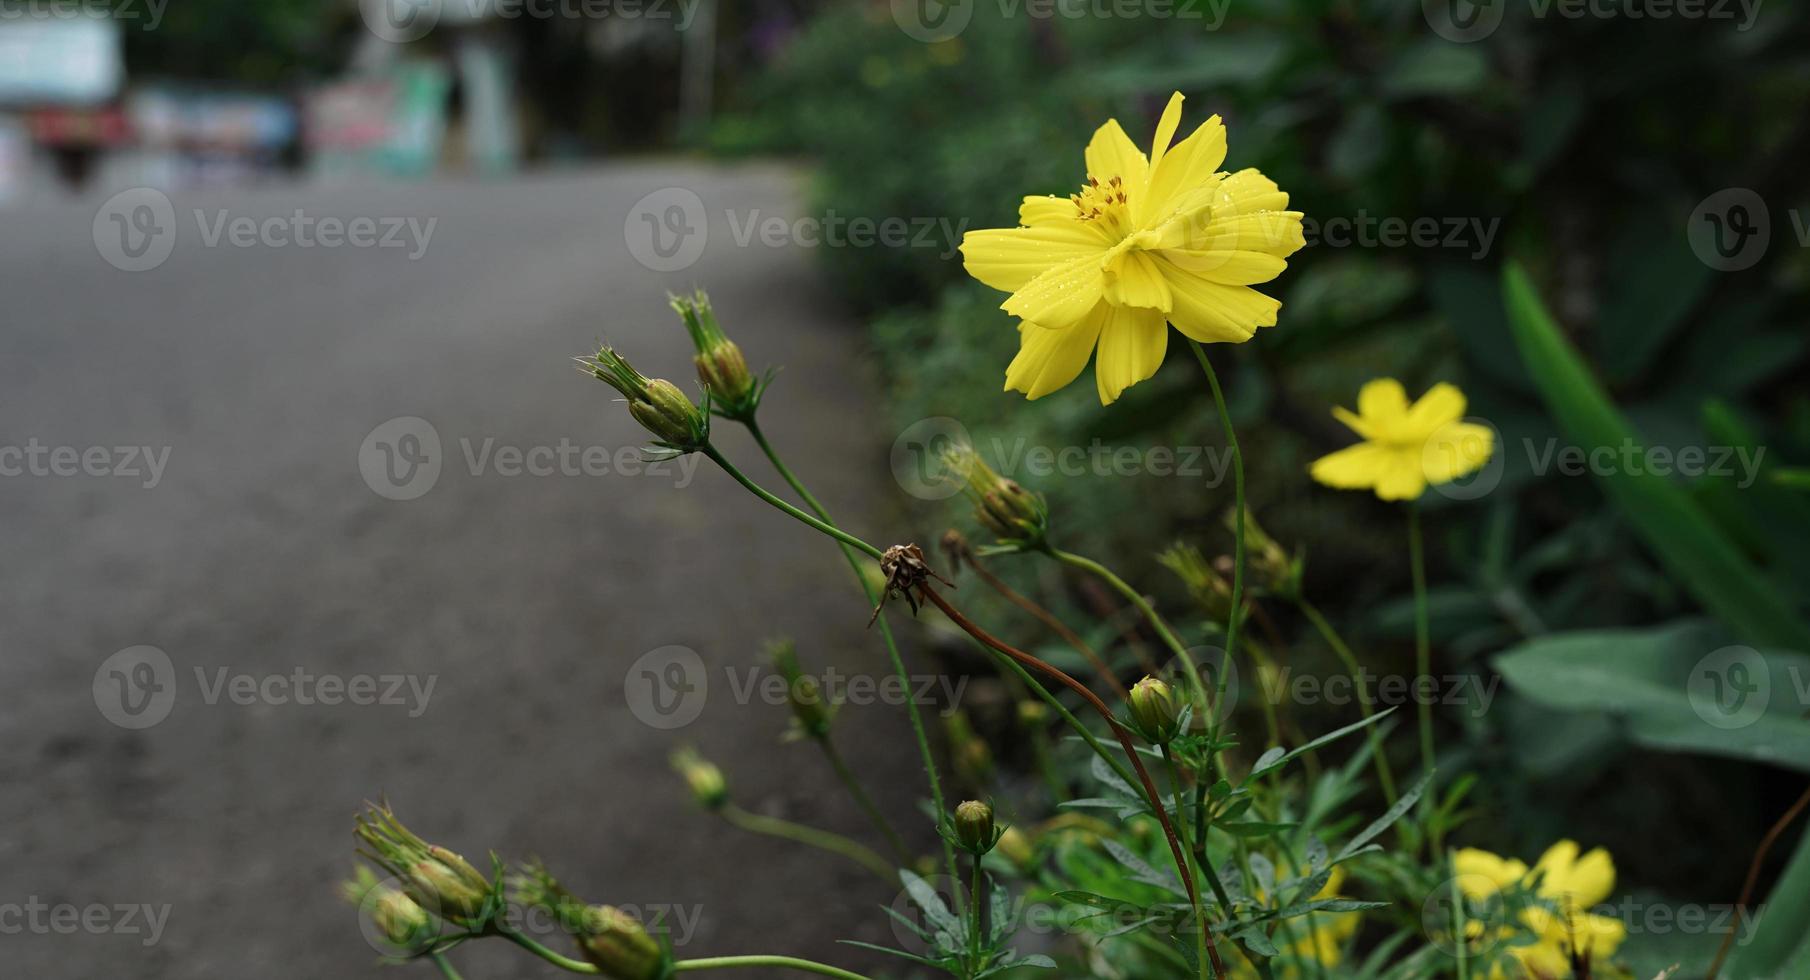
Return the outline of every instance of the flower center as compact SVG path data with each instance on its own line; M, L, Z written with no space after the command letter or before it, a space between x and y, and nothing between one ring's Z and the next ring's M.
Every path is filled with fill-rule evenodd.
M1103 182L1091 176L1078 192L1070 196L1076 207L1078 220L1096 222L1106 230L1118 236L1129 234L1131 227L1127 196L1123 180L1115 174Z

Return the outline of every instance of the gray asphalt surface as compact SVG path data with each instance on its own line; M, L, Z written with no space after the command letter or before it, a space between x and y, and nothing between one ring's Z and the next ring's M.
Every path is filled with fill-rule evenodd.
M101 198L0 211L0 447L17 447L0 479L0 977L310 978L432 974L424 964L385 974L333 887L352 867L352 818L362 800L386 794L414 829L467 855L542 856L585 898L670 914L688 956L780 951L870 968L878 959L834 940L892 941L878 910L893 894L838 859L741 834L697 812L665 762L681 741L721 760L743 805L863 834L864 824L807 747L781 744L784 708L735 702L723 668L754 663L763 637L789 632L812 662L880 676L884 662L834 548L754 501L713 468L634 475L615 473L616 450L645 441L607 388L574 372L568 359L607 336L649 371L691 383L686 342L663 294L703 284L755 364L785 364L764 418L827 503L857 529L897 497L855 327L825 297L806 248L735 244L722 213L796 214L798 179L785 170L654 163L508 181L172 194L178 232L167 260L148 272L124 272L104 261L93 230ZM207 244L222 208L230 218L408 217L436 222L426 249ZM670 185L692 189L710 212L710 245L689 269L656 274L625 246L625 218L642 195ZM709 702L698 721L672 732L649 726L629 708L636 659L672 643L694 649L709 667ZM411 415L426 421L442 443L438 479L416 499L386 500L366 481L378 426ZM909 814L920 783L902 710L872 709L845 748L890 810ZM611 455L604 474L517 474L495 447L604 447ZM458 954L467 978L564 976L510 949L483 947ZM296 703L362 676L379 678L368 704ZM123 728L108 717L147 704L164 690L169 714L151 728ZM57 475L55 448L101 447L92 474ZM169 672L146 674L136 652L101 669L116 652L148 644L168 655ZM722 444L777 486L742 434L723 426ZM121 459L114 446L168 451L161 473ZM376 437L406 454L413 422Z

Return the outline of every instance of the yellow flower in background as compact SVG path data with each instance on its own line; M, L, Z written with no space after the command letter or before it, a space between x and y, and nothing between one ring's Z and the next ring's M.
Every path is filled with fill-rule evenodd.
M1602 962L1612 956L1626 935L1626 926L1621 921L1586 911L1606 900L1614 889L1615 872L1611 856L1601 847L1580 856L1578 843L1563 839L1548 849L1530 871L1523 862L1476 849L1462 849L1453 856L1459 889L1471 899L1484 899L1518 884L1530 885L1539 898L1554 903L1557 913L1540 906L1523 910L1519 919L1538 939L1532 945L1507 947L1509 953L1531 977L1541 980L1557 980L1571 976L1571 954L1574 950L1587 954L1591 962ZM1492 973L1492 978L1504 978L1505 973L1499 965Z
M1403 386L1397 380L1384 378L1366 383L1359 393L1357 414L1336 406L1332 414L1365 441L1316 460L1310 468L1311 477L1322 484L1339 489L1373 489L1382 500L1411 500L1419 497L1427 486L1447 483L1485 466L1494 450L1494 432L1487 426L1462 421L1466 407L1465 395L1453 385L1441 382L1410 406Z
M1184 96L1175 92L1160 118L1149 157L1134 145L1115 119L1099 127L1084 152L1088 179L1071 197L1027 196L1019 209L1020 227L967 232L962 245L965 269L981 283L1012 294L1000 307L1020 319L1020 351L1007 369L1005 387L1038 399L1073 382L1096 351L1095 375L1101 404L1110 404L1128 387L1153 375L1164 359L1170 322L1187 337L1202 342L1241 342L1276 321L1280 303L1250 287L1280 275L1289 255L1304 245L1300 212L1286 210L1289 196L1255 169L1223 173L1227 133L1216 115L1174 146Z

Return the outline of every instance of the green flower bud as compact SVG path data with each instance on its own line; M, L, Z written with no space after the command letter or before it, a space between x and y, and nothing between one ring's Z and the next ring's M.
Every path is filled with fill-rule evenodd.
M761 386L750 373L741 350L722 331L706 294L701 289L690 296L671 296L670 303L683 321L696 351L694 361L700 382L723 413L733 418L751 418L758 405Z
M1292 598L1299 594L1302 563L1288 554L1257 522L1254 515L1246 512L1244 524L1244 539L1253 581L1258 587L1283 598ZM1227 530L1235 536L1237 532L1237 511L1233 509L1226 512L1224 522Z
M799 664L795 648L790 641L775 641L768 649L776 669L786 681L788 699L799 733L812 738L825 738L829 733L835 710L816 678L803 672Z
M385 939L400 948L412 949L429 938L433 930L432 918L419 904L402 892L382 884L367 867L360 866L351 880L341 883L341 893L348 902L363 911L367 912Z
M585 958L599 970L601 975L618 980L657 980L665 975L667 968L665 953L638 920L614 907L599 905L586 908L580 918L578 943Z
M400 823L388 807L373 806L358 818L355 834L368 849L362 852L403 882L403 891L417 904L461 924L469 924L482 917L494 891L493 883L461 856L445 848L427 843Z
M1169 684L1155 678L1145 677L1133 686L1129 694L1130 713L1134 722L1143 735L1156 745L1165 745L1174 739L1179 730L1179 711Z
M631 416L670 449L685 452L695 451L705 445L709 432L709 416L676 386L666 380L645 378L619 354L605 345L590 359L579 358L579 363L594 377L612 386L627 399Z
M706 760L692 748L682 748L672 754L671 761L674 768L686 782L696 802L706 810L717 810L727 803L726 779L720 769Z
M978 857L993 849L1000 839L995 826L994 813L990 804L971 800L962 803L957 807L954 818L954 827L956 838L963 848Z
M1048 527L1048 508L1043 498L993 471L969 445L955 445L943 451L940 460L950 475L963 479L963 491L973 504L975 520L1003 543L1022 549L1040 547L1045 539Z
M1159 562L1179 578L1195 600L1214 622L1224 621L1229 615L1231 604L1231 583L1208 562L1198 548L1192 545L1177 543L1157 556Z

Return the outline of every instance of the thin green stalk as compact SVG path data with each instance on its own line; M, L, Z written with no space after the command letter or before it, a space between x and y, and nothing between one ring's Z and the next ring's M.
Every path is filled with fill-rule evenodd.
M1366 721L1374 716L1367 682L1364 678L1360 664L1348 645L1316 607L1303 597L1296 597L1295 605L1316 629L1350 672L1356 686L1361 714ZM1379 780L1389 804L1393 805L1398 798L1391 768L1385 756L1381 735L1373 724L1366 729Z
M462 980L461 976L442 953L430 953L430 958L446 980Z
M1175 822L1184 852L1192 851L1189 841L1184 786L1180 769L1166 743L1159 748L1169 770L1176 811ZM1196 892L1193 896L1193 912L1197 923L1196 936L1197 960L1203 980L1207 977L1206 937L1209 926L1206 918L1204 906ZM1230 909L1222 896L1222 890L1216 888L1215 893L1221 904L1221 915L1230 915ZM1204 860L1199 863L1203 869L1208 865Z
M1231 454L1234 473L1236 516L1234 534L1234 573L1228 618L1226 656L1228 664L1235 653L1241 621L1243 588L1246 560L1245 550L1246 508L1244 471L1241 451L1220 384L1201 343L1190 339L1190 344L1209 383ZM1226 670L1221 670L1220 693L1224 691Z
M1451 889L1453 941L1456 954L1457 980L1469 980L1469 969L1467 961L1467 941L1463 903L1463 896L1458 886L1458 877L1455 873L1450 879ZM1448 853L1448 867L1455 867L1455 855ZM1714 976L1713 969L1710 975Z
M783 461L754 420L750 419L744 424L774 468L818 516L816 521L806 519L804 523L836 538L868 602L879 609L882 598L864 574L856 550L877 558L882 554L871 545L844 534L834 527L827 511ZM920 710L914 699L908 699L907 712L929 785L946 866L952 880L958 880L955 852L942 829L948 810L934 756ZM910 677L884 609L879 610L876 619L894 674L907 689L911 689ZM795 517L807 517L752 482L711 447L707 454L756 495Z
M1217 705L1217 701L1212 699L1186 647L1143 595L1104 565L1092 559L1051 546L1047 553L1060 562L1087 572L1101 579L1133 605L1152 627L1172 653L1181 663L1192 688L1205 706Z
M714 446L706 444L700 451L715 462L747 489L766 502L797 520L847 545L858 549L877 560L883 556L881 550L854 536L820 520L788 503L756 484L732 464Z
M912 863L910 853L900 836L848 766L830 736L826 735L816 740L840 780L863 811L886 839L899 865L908 866Z
M813 961L786 956L744 955L681 960L674 963L674 972L691 972L704 970L767 967L788 969L848 980L868 980L866 976Z
M981 955L985 904L983 900L984 880L980 856L975 856L972 861L971 908L970 956L972 964L970 970L977 973L982 968Z
M498 934L545 961L570 972L597 974L601 971L594 965L584 961L564 956L547 948L533 939L513 929L499 924L497 930Z
M1421 684L1431 673L1428 611L1424 553L1418 505L1409 504L1409 544L1414 597L1416 640L1416 670ZM1435 766L1435 756L1432 723L1432 707L1430 699L1420 698L1418 702L1419 739L1424 772L1432 773ZM1423 799L1431 800L1433 796L1430 788Z
M896 869L885 858L858 842L834 833L777 818L749 812L731 804L725 804L719 811L726 821L739 828L754 833L763 834L804 844L846 857L862 865L890 884L897 884Z

